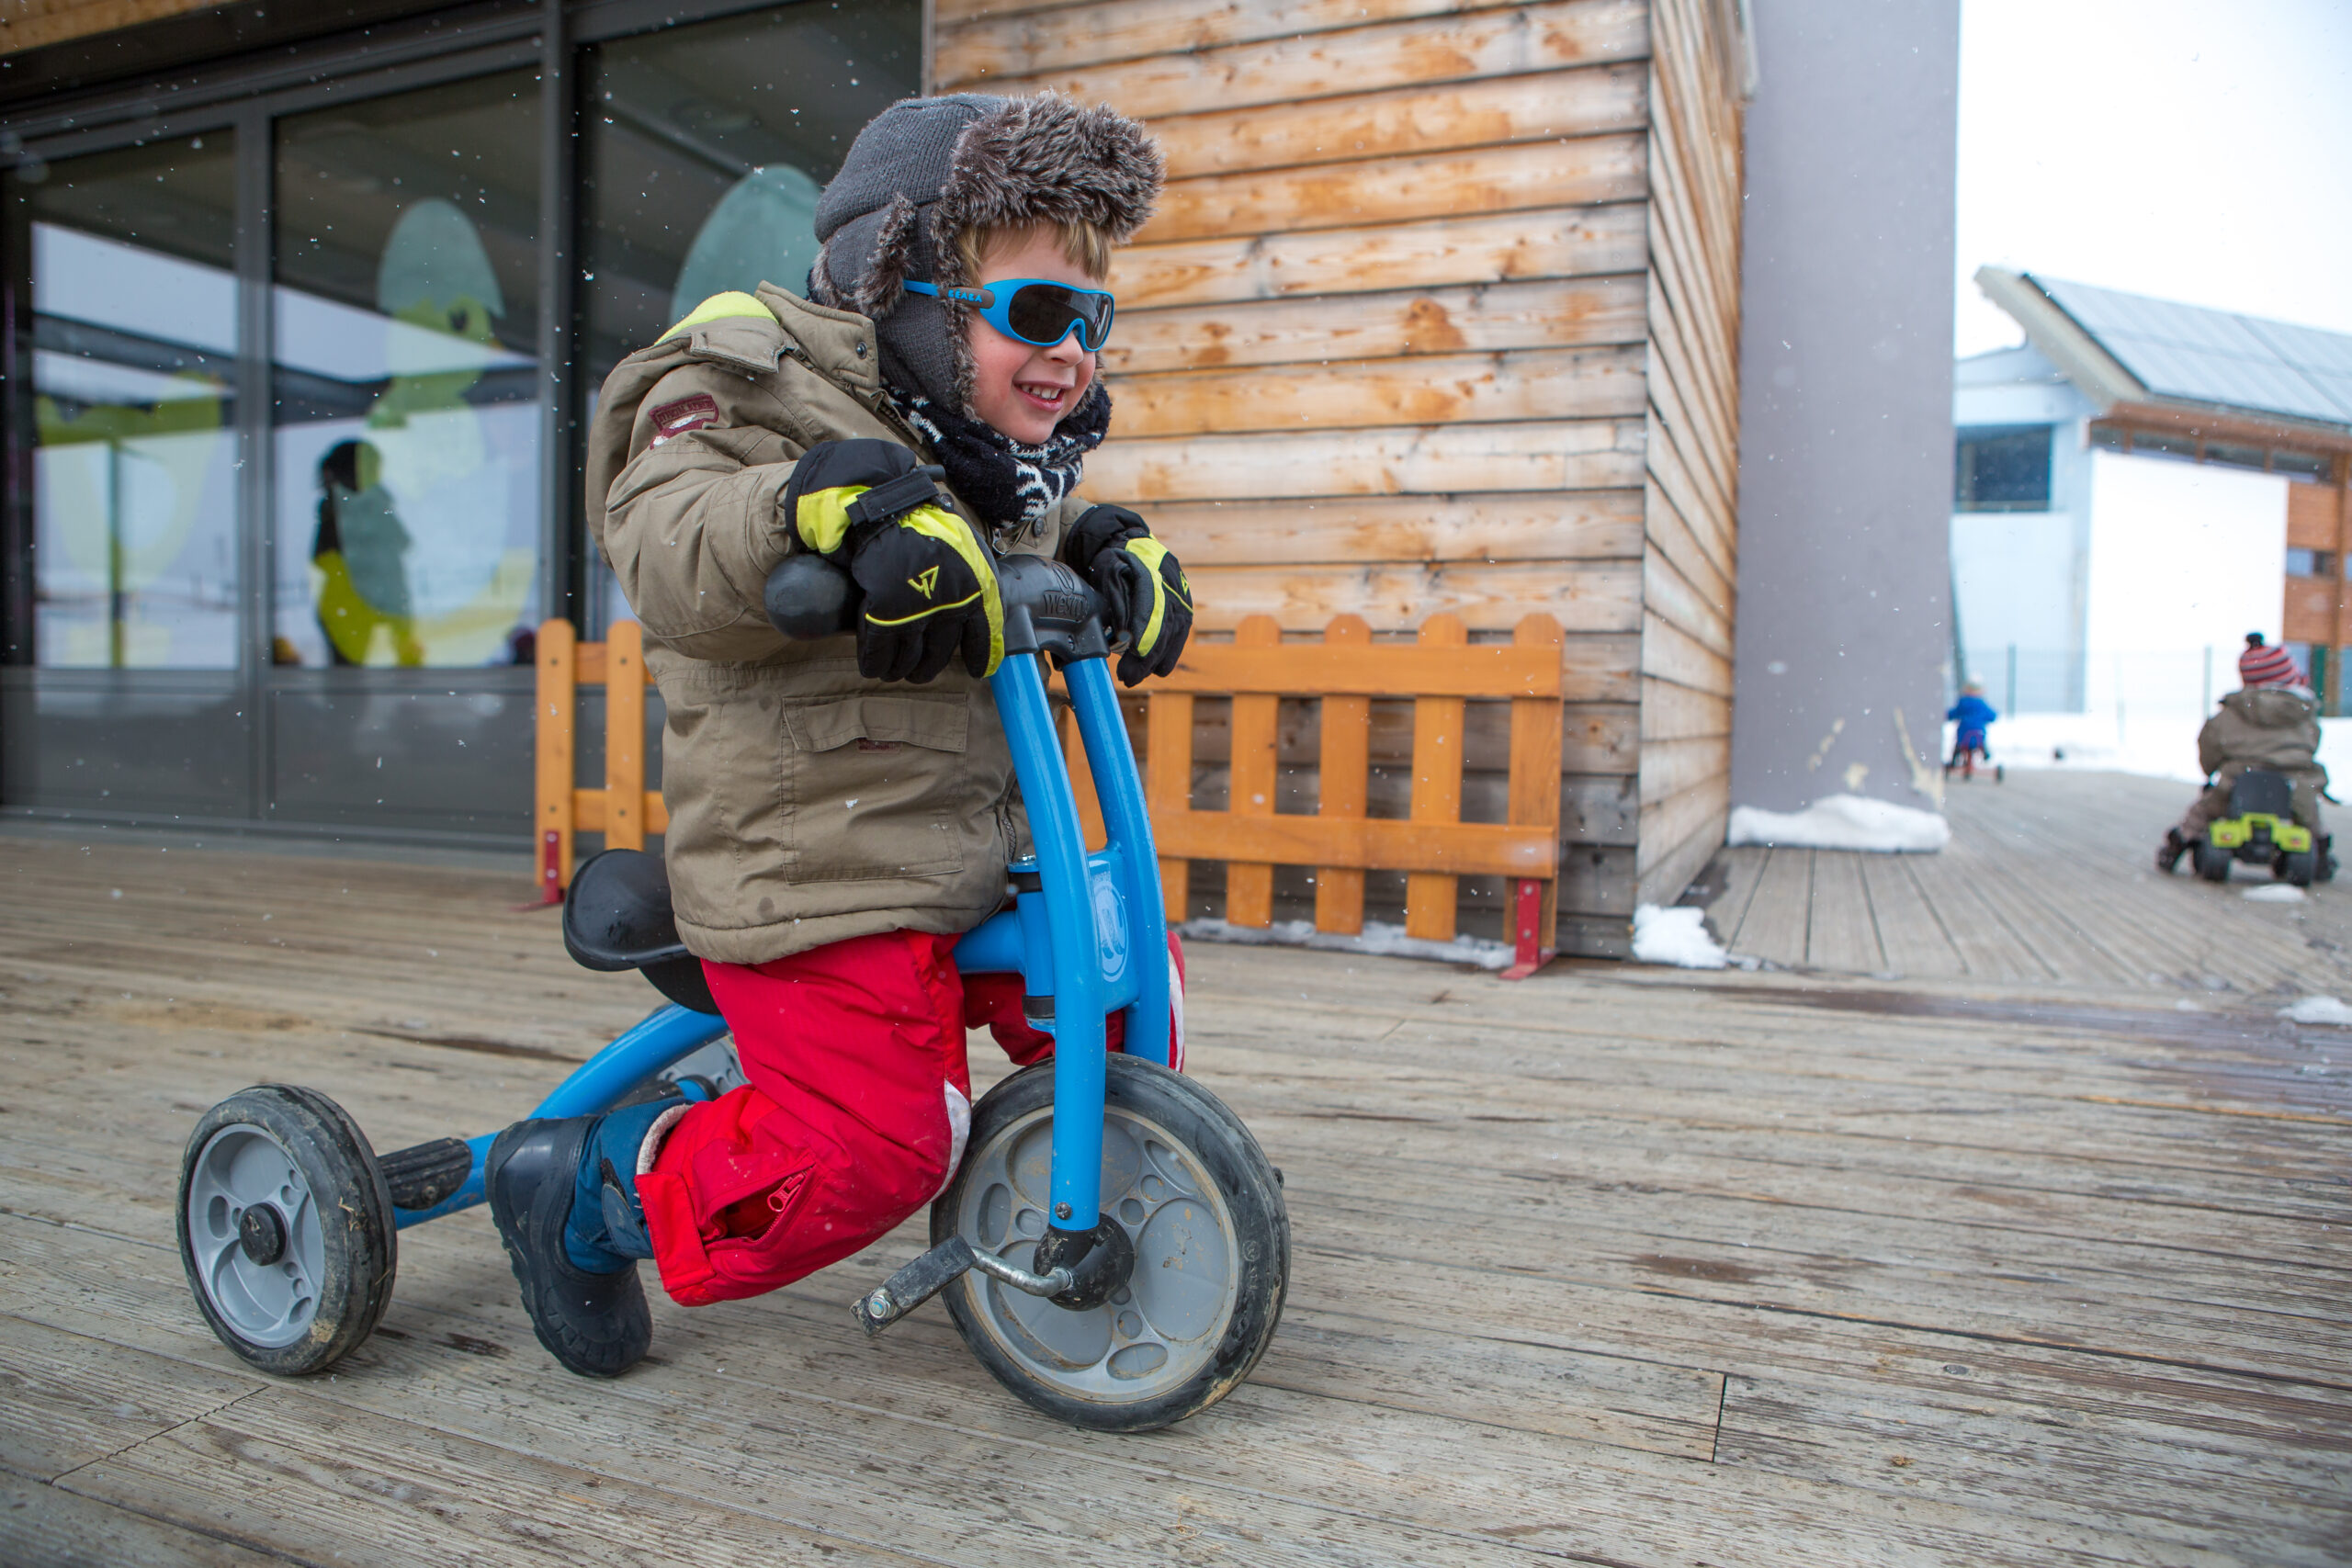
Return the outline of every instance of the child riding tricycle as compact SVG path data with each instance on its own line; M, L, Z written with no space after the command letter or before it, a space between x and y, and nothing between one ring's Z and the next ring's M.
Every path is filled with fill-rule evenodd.
M1182 1069L1181 953L1170 940L1145 800L1107 666L1128 684L1172 671L1192 621L1190 581L1139 515L1077 494L1081 462L1109 424L1095 361L1113 323L1108 255L1147 219L1163 175L1159 152L1134 121L1048 95L908 99L861 131L814 215L820 248L805 299L769 286L710 299L606 378L588 440L588 524L639 621L663 705L664 857L613 851L582 866L565 908L566 946L592 968L639 968L670 998L505 1131L376 1156L353 1121L315 1090L266 1086L215 1106L189 1141L179 1212L184 1258L200 1306L223 1342L256 1367L293 1373L328 1367L372 1331L390 1292L398 1229L487 1201L540 1345L576 1374L616 1377L645 1358L653 1329L638 1265L687 1306L763 1293L857 1253L929 1204L931 1249L857 1298L870 1333L941 1292L974 1354L1023 1399L1079 1426L1136 1431L1183 1419L1238 1384L1273 1334L1288 1274L1288 1231L1278 1176L1238 1121ZM1039 664L1062 666L1110 838L1087 853ZM1022 1070L972 1105L965 1032L985 1024ZM664 1071L726 1035L749 1082L722 1093Z

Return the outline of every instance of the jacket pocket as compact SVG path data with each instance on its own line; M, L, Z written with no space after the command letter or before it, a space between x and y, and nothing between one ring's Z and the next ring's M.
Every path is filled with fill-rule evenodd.
M977 812L985 815L989 802L974 798L974 782L966 757L970 737L970 703L964 694L864 694L787 705L783 711L785 739L780 793L788 847L787 877L797 884L953 875L964 870L965 823Z

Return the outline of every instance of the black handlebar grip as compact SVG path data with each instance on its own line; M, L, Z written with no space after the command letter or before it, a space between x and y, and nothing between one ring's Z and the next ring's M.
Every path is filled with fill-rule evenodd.
M817 555L797 553L786 557L770 574L764 586L763 607L768 619L785 637L797 640L812 640L850 632L855 626L855 584L847 572Z

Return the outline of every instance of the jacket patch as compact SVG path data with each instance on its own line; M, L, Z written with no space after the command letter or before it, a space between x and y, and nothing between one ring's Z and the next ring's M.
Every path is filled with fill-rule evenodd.
M657 433L650 445L659 446L671 438L718 423L718 412L714 399L707 394L696 394L654 408L649 416Z

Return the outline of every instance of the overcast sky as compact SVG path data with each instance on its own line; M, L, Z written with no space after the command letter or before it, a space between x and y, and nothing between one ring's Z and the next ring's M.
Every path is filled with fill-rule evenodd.
M2023 340L2012 320L1984 299L1970 279L1982 264L2006 265L2113 288L2352 333L2352 0L1963 0L1959 131L1956 352L1964 356Z

